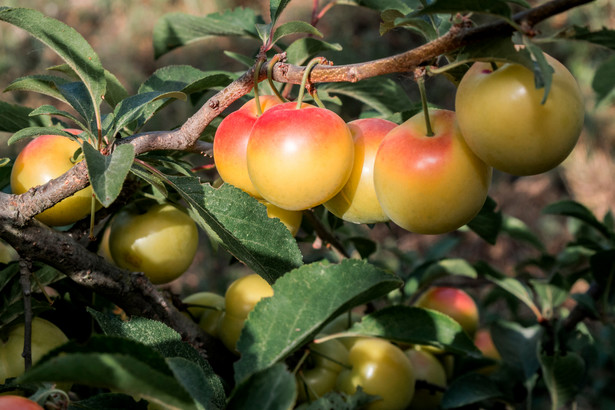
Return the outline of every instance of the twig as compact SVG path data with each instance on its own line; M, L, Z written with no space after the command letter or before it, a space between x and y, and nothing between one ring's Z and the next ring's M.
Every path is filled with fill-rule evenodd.
M33 317L31 295L31 283L30 278L31 272L29 259L21 257L19 262L20 270L20 280L19 280L22 290L24 306L24 342L22 356L24 358L25 370L27 371L32 365L32 321Z

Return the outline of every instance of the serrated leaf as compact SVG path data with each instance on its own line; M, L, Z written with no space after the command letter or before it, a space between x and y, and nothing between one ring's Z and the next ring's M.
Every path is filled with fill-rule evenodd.
M110 155L104 155L97 150L89 143L83 143L83 151L87 166L90 182L97 199L103 206L107 207L111 205L119 195L135 157L134 146L130 144L123 144L116 147Z
M278 19L282 12L285 8L290 2L292 0L270 0L270 6L269 4L270 12L270 20L272 25L275 25L275 23Z
M66 99L58 89L58 86L71 82L65 78L48 75L33 75L31 76L21 77L13 81L6 87L4 91L26 91L35 92L49 96L61 101L67 103Z
M467 226L484 240L492 245L496 243L502 224L502 215L501 211L496 211L497 203L492 198L488 196L480 211L467 225Z
M588 208L582 204L572 200L562 200L548 205L541 211L545 214L558 215L572 217L580 220L586 223L608 238L612 234L604 224L602 224Z
M149 401L176 409L198 409L193 400L172 374L163 357L147 346L127 339L105 336L94 336L83 344L69 342L50 352L28 371L18 378L18 383L54 381L55 382L71 382L92 386L109 388L116 391L145 398Z
M300 406L298 410L329 410L333 409L338 410L349 410L364 409L370 403L378 399L378 396L370 395L366 393L360 386L357 386L356 392L351 395L334 391L329 392L323 396L305 406Z
M188 65L172 65L163 67L155 71L139 88L138 93L153 92L151 91L166 92L179 91L188 94L195 92L208 90L214 88L226 86L232 82L234 78L230 73L223 71L203 71Z
M353 260L345 260L338 264L314 263L291 271L283 276L273 285L274 295L260 301L249 315L237 344L241 357L235 364L235 380L239 382L256 372L267 368L287 356L297 348L311 340L326 323L351 308L387 294L391 290L398 288L402 283L399 278L363 261Z
M46 135L48 134L65 136L72 139L76 139L74 135L64 131L59 128L53 127L29 127L20 130L12 135L7 142L9 146L22 139L42 135Z
M65 99L81 116L85 121L87 125L93 129L96 127L95 120L95 108L92 103L91 97L84 83L80 82L72 82L56 86Z
M396 305L383 308L363 317L361 321L353 325L345 334L378 337L398 342L434 346L454 353L463 354L478 355L479 351L474 345L472 341L457 322L448 316L437 311L415 307Z
M531 70L535 69L530 54L526 49L517 50L510 36L505 37L494 37L486 38L477 43L465 46L460 49L456 56L455 65L468 63L475 61L499 62L520 64Z
M509 215L503 215L502 228L501 230L510 236L511 238L525 242L533 246L540 251L544 251L545 247L541 241L522 220Z
M228 410L253 409L284 410L292 408L295 403L297 393L296 388L295 376L288 371L283 363L278 363L268 368L253 374L237 386L230 397L226 409Z
M540 366L537 353L543 330L540 325L536 325L528 327L524 327L517 323L504 321L497 321L491 325L490 330L494 344L501 356L503 361L508 365L520 370L526 381L535 376L536 372Z
M544 354L540 356L540 358L543 374L543 378L548 389L551 399L552 409L558 409L562 407L576 396L585 377L585 363L582 357L574 352L568 352L565 354L556 354L552 356Z
M172 357L167 359L167 363L176 379L186 390L195 401L201 405L203 409L223 408L224 404L224 394L222 384L218 381L217 385L219 396L216 404L215 399L212 395L211 386L207 386L211 383L201 367L194 362L182 357ZM215 377L212 370L209 378Z
M304 37L296 40L288 46L286 50L288 63L302 65L316 55L326 51L342 51L342 46L337 43L330 43L310 37Z
M503 393L491 379L484 375L476 373L469 373L454 380L447 388L444 394L440 405L444 409L453 409L478 403L484 400L499 398L503 396Z
M182 197L187 203L194 220L206 230L212 230L220 239L224 247L234 256L271 283L288 271L303 265L302 255L294 238L281 222L267 217L266 208L252 197L239 189L225 183L217 190L208 184L201 184L197 178L167 176L166 180Z
M195 374L196 370L189 366L182 369L178 368L184 365L182 361L175 361L173 365L167 361L167 365L175 369L174 373L187 372L193 374L183 384L188 391L192 392L193 387L186 384L194 377L198 378L201 397L200 401L208 401L222 408L225 400L224 389L220 380L215 374L209 363L191 346L182 341L181 335L171 328L160 322L140 317L134 317L129 321L123 321L116 317L105 315L92 309L88 309L102 329L106 335L129 338L152 348L167 358L180 358L199 366L202 374ZM178 374L177 379L181 381L185 379ZM192 397L198 397L194 393Z
M596 70L592 82L592 89L595 91L597 99L597 104L603 100L612 92L615 87L615 56L612 56L601 63Z
M31 108L23 106L0 101L0 132L5 132L14 133L22 129L34 126L50 126L52 122L50 118L46 117L31 117L30 115L33 110Z
M106 84L103 68L97 55L89 44L76 30L57 20L48 17L36 10L23 8L7 8L0 10L0 19L23 29L52 49L67 63L80 78L88 92L96 117L100 117L100 103L105 92Z
M473 12L490 14L504 17L510 19L511 17L511 10L505 0L436 0L422 9L417 11L416 15L435 14L449 14Z
M271 44L275 44L279 40L284 37L295 34L299 33L313 35L317 36L322 37L322 33L317 29L309 23L302 21L292 21L283 24L276 28L273 35Z
M43 105L31 111L30 116L51 115L55 115L65 117L73 121L78 124L83 128L85 128L85 124L82 123L77 117L70 113L63 110L57 109L56 107L49 105Z
M180 13L172 13L164 16L155 23L153 34L153 44L156 59L174 49L211 36L237 36L258 38L258 34L255 29L255 25L264 23L263 19L252 8L238 8L231 10L227 10L221 13L214 13L201 17Z
M383 77L377 77L368 79L355 83L327 83L318 86L318 91L322 90L332 94L341 94L358 100L377 111L382 115L390 115L404 110L411 106L412 104L408 96L398 84L391 79Z
M114 113L115 123L113 129L112 135L115 135L134 121L140 120L136 126L136 130L145 123L153 113L157 107L151 107L155 102L163 98L176 98L179 96L172 92L170 93L159 91L152 91L138 94L124 99L115 107Z

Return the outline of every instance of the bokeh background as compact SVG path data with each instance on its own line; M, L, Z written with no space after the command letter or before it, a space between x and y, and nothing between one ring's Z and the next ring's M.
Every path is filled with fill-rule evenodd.
M172 64L189 64L203 70L221 69L240 72L246 68L223 53L224 49L253 57L259 48L258 42L250 39L213 37L173 51L156 60L153 53L152 34L154 23L168 12L179 12L201 15L236 7L246 6L259 9L265 17L268 13L268 2L252 0L151 0L143 1L121 0L4 0L1 5L34 8L73 27L89 41L107 69L115 74L131 93L158 68ZM490 193L502 211L527 223L553 252L559 250L569 238L568 227L563 219L542 215L541 210L546 204L562 198L573 198L585 204L601 218L615 203L615 167L613 159L615 144L615 111L612 94L598 104L590 86L598 61L603 61L609 51L583 44L544 43L545 50L566 64L577 78L585 95L587 110L585 128L579 144L566 162L555 170L538 176L518 178L496 173ZM317 25L326 41L341 44L344 51L326 55L337 64L361 62L405 51L419 44L420 39L405 30L395 30L380 37L378 13L364 8L341 5L332 8ZM43 73L48 67L61 63L55 54L25 32L0 22L0 90L17 77ZM221 250L215 250L204 235L201 239L201 250L188 273L168 287L181 295L200 289L223 291L230 280L244 273L244 268ZM415 260L450 237L413 235L390 225L371 227L347 227L350 232L370 236L379 246L374 258L396 271L407 269L399 255ZM488 246L474 235L453 235L458 241L451 251L451 256L461 256L471 261L484 259L506 272L513 273L517 262L532 255L535 249L502 237L495 246ZM555 33L571 23L597 29L615 26L615 4L608 0L600 0L551 19L541 25L543 33ZM197 108L186 103L175 102L147 126L151 129L170 129L182 123ZM428 94L432 103L448 108L453 108L454 86L441 77L428 80ZM33 107L46 103L58 104L36 93L0 93L1 100ZM313 1L295 0L285 11L282 20L310 20ZM410 77L399 75L394 77L414 101L418 101L418 92ZM0 133L0 157L14 157L20 148L19 144L9 147L5 143L9 135ZM318 253L318 242L299 233L303 248ZM353 109L343 112L350 121ZM354 102L343 100L350 108Z

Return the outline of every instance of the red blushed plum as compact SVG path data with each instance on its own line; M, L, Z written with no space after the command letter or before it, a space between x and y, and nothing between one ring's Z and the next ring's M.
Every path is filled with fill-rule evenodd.
M354 158L354 145L351 133L343 119L330 110L306 105L300 109L296 109L296 103L286 103L275 106L264 113L256 122L250 135L247 150L247 160L249 176L260 195L267 201L281 208L291 210L304 210L321 204L330 199L340 191L350 176Z
M425 292L417 301L415 306L435 310L447 315L459 323L465 332L472 338L477 329L479 320L479 315L478 308L473 298L467 293L460 289L449 287L432 287Z
M29 142L18 155L13 166L10 179L12 192L16 194L22 194L34 187L42 185L62 175L75 165L71 160L76 150L80 148L79 143L64 136L54 135L42 135ZM91 186L88 186L50 208L37 215L36 219L50 226L61 226L71 224L89 215L91 211L91 204L93 192ZM82 130L72 129L66 129L66 131L76 135L80 134Z
M246 160L246 151L250 132L258 116L256 100L252 99L246 103L239 109L225 117L216 130L213 147L215 165L222 180L243 190L252 196L260 197L249 178ZM282 102L274 95L265 95L259 98L262 112Z
M389 132L380 145L376 155L374 166L374 184L377 196L384 213L395 223L408 231L424 234L439 234L453 231L470 221L480 210L485 201L491 180L492 169L477 157L467 146L456 124L455 113L447 110L436 110L429 112L434 135L427 136L424 113L418 114Z
M551 87L547 99L543 104L544 88L535 88L534 75L530 69L518 64L502 64L494 71L490 63L476 62L462 78L457 91L455 104L460 129L469 146L481 159L494 168L515 175L532 175L550 170L563 161L570 153L578 141L584 122L584 107L582 94L575 79L565 66L550 56L545 54L548 63L554 70Z
M381 142L389 131L396 127L396 123L387 120L375 118L366 118L349 122L348 126L354 138L354 162L350 178L339 193L324 205L328 210L341 219L355 223L370 223L385 222L390 219L384 214L376 195L373 179L373 168L376 153Z

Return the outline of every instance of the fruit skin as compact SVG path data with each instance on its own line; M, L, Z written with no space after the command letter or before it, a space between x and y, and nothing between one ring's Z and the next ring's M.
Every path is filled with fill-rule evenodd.
M142 272L155 284L161 284L169 282L177 278L188 269L194 258L198 247L198 230L196 224L188 214L173 204L156 204L148 208L145 213L138 213L137 206L128 206L116 214L110 224L111 233L109 239L110 252L114 261L119 267L137 272Z
M256 122L250 135L247 148L247 162L250 179L261 196L267 201L281 208L291 210L302 210L314 207L327 201L340 191L350 176L354 159L354 145L352 136L344 120L330 110L307 105L303 108L296 110L296 102L277 105L264 113Z
M246 159L246 151L250 132L258 116L255 98L245 103L242 107L225 117L219 125L215 134L213 146L214 159L217 170L223 181L239 188L258 199L260 196L249 178ZM282 102L274 95L265 95L258 98L263 112Z
M535 89L533 72L520 64L503 64L494 72L489 63L476 62L463 77L457 89L455 107L461 131L471 149L485 162L498 170L519 176L538 174L552 169L564 160L574 148L583 127L584 115L583 97L576 81L566 67L549 55L543 54L554 70L551 87L545 104L541 104L545 89Z
M384 212L396 224L409 231L422 234L439 234L453 231L470 221L480 210L486 199L493 170L477 157L467 146L456 124L454 112L446 110L432 110L429 115L435 136L427 137L424 113L417 114L389 132L382 142L377 152L374 165L374 184L377 196Z
M297 400L299 402L309 402L314 401L331 391L335 388L338 376L338 373L323 367L317 367L305 370L296 376L297 391L298 395Z
M417 381L421 380L440 387L445 388L447 383L447 376L444 368L440 362L434 355L423 349L417 348L405 350L406 355L410 359L414 372L415 377ZM426 388L416 388L409 410L433 410L438 409L443 395L442 391L433 392Z
M42 185L62 175L75 165L71 160L75 152L81 145L77 142L66 137L57 135L41 135L28 143L18 155L13 166L10 179L12 194L21 194L33 187ZM70 224L82 219L90 214L92 197L93 193L91 186L88 186L34 217L48 226L61 226ZM64 129L66 131L76 135L83 131L75 129Z
M7 378L18 377L24 373L25 362L22 356L24 344L24 336L25 324L21 323L12 327L8 332L6 341L0 345L0 384L4 384ZM32 363L35 364L43 356L51 350L67 342L68 338L59 328L52 323L44 319L35 316L32 321L32 337L31 341L32 351Z
M267 281L257 274L249 274L238 279L232 282L225 294L225 310L220 320L219 327L219 336L225 346L231 351L237 353L236 346L244 324L249 314L257 303L263 298L273 296L273 289Z
M386 340L374 338L363 338L354 342L349 351L349 362L353 369L343 369L338 376L337 387L340 391L352 395L360 384L366 393L379 396L382 398L369 404L365 407L370 410L379 409L393 410L398 409L405 409L411 401L414 394L415 378L413 369L409 359L401 349Z
M395 122L377 118L365 118L349 122L348 126L353 136L354 144L354 161L351 175L341 191L323 205L333 214L346 221L354 223L369 223L385 222L389 220L382 209L376 195L373 179L373 168L376 153L381 142L389 131L398 126Z
M218 337L218 330L219 324L223 311L225 303L225 299L222 295L212 292L203 291L192 294L184 298L181 302L188 304L202 305L208 307L201 307L193 306L187 308L192 318L198 322L200 327L206 332L214 337Z
M296 377L298 396L298 402L308 401L308 393L309 395L309 401L313 401L335 388L338 376L340 372L345 366L349 366L348 357L348 349L338 340L332 339L322 343L310 343L308 347L311 352L304 363L304 366Z
M501 356L494 344L491 336L491 332L486 328L478 329L474 336L474 343L476 346L482 353L486 357L492 359L496 361L501 361ZM487 374L491 373L497 369L497 364L493 364L495 365L487 366L479 370L480 373Z
M0 410L45 410L39 404L31 400L24 397L12 395L5 396L0 396Z
M432 287L419 297L414 306L435 310L447 315L459 323L465 332L472 338L478 328L479 316L478 308L472 297L467 293L460 289L449 287Z
M14 248L4 241L0 239L0 263L7 264L11 262L19 260L19 256Z
M302 221L303 215L302 211L295 211L283 209L273 204L269 203L265 201L260 201L265 205L267 209L267 214L269 218L278 218L286 227L288 229L292 236L296 236L299 230Z

